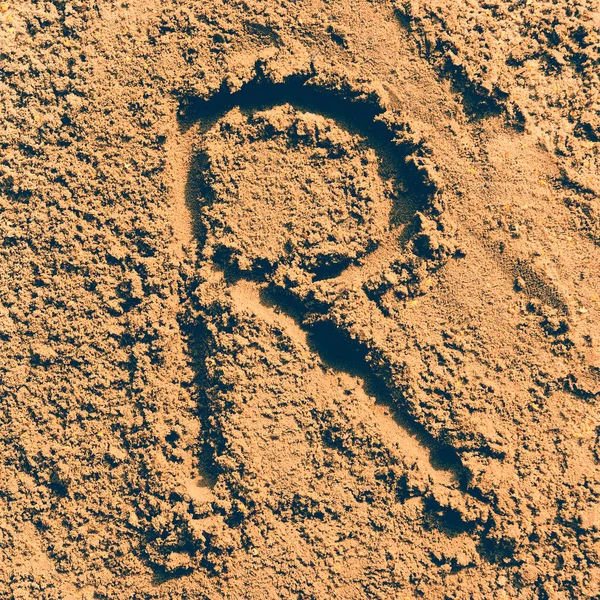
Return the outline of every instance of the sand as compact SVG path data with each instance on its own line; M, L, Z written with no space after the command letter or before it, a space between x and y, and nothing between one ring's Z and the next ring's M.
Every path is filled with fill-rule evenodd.
M593 0L524 2L469 0L229 1L29 2L0 3L0 453L0 598L31 599L476 599L564 600L600 597L600 68L600 14Z

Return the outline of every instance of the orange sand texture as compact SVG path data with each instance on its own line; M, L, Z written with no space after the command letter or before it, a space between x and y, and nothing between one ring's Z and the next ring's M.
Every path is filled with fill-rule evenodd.
M284 0L12 1L0 3L0 598L24 600L347 599L483 599L556 600L600 598L600 14L595 0Z

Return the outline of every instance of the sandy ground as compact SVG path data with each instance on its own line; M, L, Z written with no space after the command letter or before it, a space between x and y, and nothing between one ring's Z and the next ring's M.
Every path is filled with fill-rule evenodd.
M562 600L600 597L600 86L600 13L594 0L480 0L216 1L42 2L0 3L0 428L0 598L14 599L479 599Z

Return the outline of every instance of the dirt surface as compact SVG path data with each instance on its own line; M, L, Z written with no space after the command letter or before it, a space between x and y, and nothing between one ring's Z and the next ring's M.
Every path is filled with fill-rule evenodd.
M600 599L600 13L594 0L478 0L220 1L40 2L0 3L0 440L0 599L279 599Z

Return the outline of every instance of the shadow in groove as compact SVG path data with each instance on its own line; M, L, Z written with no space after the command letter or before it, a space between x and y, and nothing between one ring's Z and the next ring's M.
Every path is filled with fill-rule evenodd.
M414 165L404 159L416 149L411 144L394 142L394 133L382 122L376 119L383 111L375 102L362 99L358 100L345 97L344 92L311 86L306 77L289 79L285 83L275 84L267 81L255 80L247 84L239 92L231 93L225 88L206 100L187 98L178 122L184 133L196 124L199 135L205 134L225 113L236 107L248 114L288 103L297 109L318 114L331 119L348 132L364 139L366 144L376 152L380 161L380 175L394 183L394 203L391 219L391 225L407 222L415 212L425 206L432 191L423 181L422 177ZM187 198L194 215L199 211L196 180L202 179L203 159L197 159L189 173L187 189Z
M406 412L401 410L401 400L397 390L391 390L382 377L374 371L367 358L368 349L359 342L351 339L349 335L335 327L331 322L326 320L318 322L307 330L307 339L310 349L318 355L323 364L336 372L343 372L362 380L364 392L376 399L376 404L386 407L390 413L390 418L429 451L431 465L434 469L447 471L453 474L457 481L464 485L466 478L466 473L458 455L453 447L434 438L425 427L414 420ZM287 295L267 287L261 294L261 300L265 305L279 310L293 319L299 325L306 329L303 324L305 313L302 306Z

